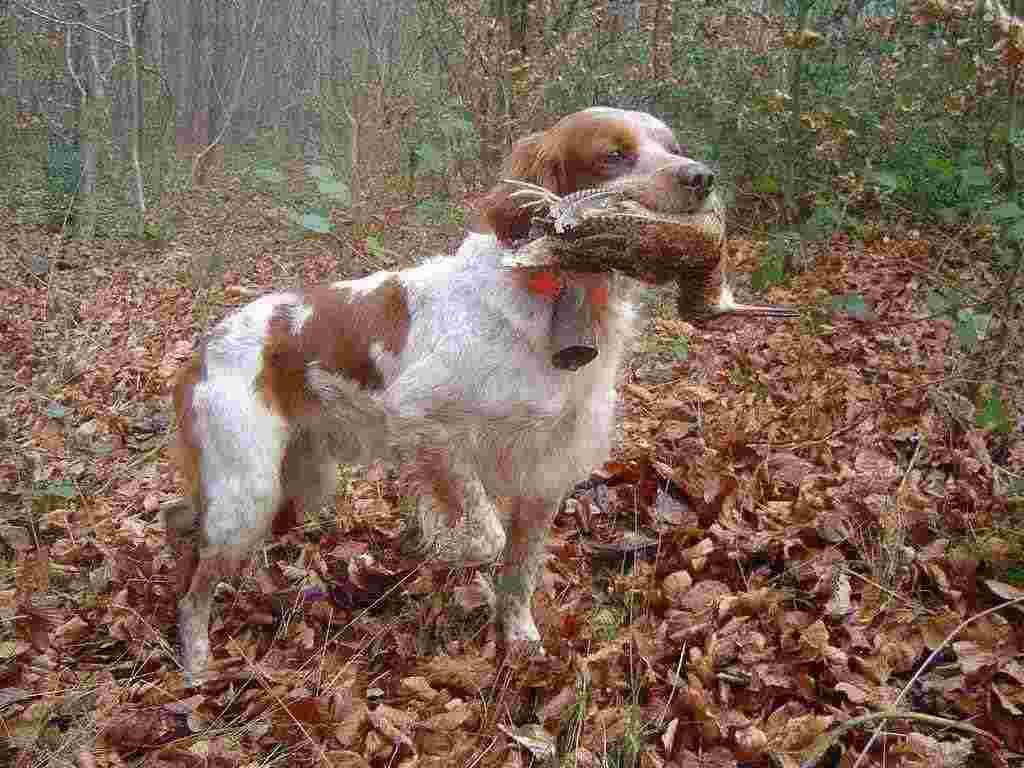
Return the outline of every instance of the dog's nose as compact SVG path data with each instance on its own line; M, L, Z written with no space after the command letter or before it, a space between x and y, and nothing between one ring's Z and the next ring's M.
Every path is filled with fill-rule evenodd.
M680 178L683 183L700 194L705 195L709 193L712 187L715 176L714 172L707 166L698 162L693 162L682 166L680 170Z

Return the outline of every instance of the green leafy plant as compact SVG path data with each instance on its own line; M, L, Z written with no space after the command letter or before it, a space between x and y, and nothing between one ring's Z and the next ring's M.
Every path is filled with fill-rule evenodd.
M607 607L603 607L595 610L590 617L588 624L589 633L593 640L598 643L611 642L617 637L622 625L622 617L618 610Z
M976 416L976 423L979 428L990 428L994 431L1001 434L1009 434L1012 430L1012 425L1005 402L997 391L993 390L982 396Z
M422 119L417 121L403 138L406 145L403 154L408 164L407 171L412 178L438 177L443 180L447 189L448 175L458 171L479 156L480 138L477 128L469 113L459 99L436 95L431 99L424 98L418 105ZM429 83L431 91L436 87L436 83Z
M787 256L791 248L794 235L787 233L777 234L770 239L762 255L758 266L751 276L751 284L754 289L759 291L784 282Z
M315 180L315 193L302 196L289 195L285 185L287 177L272 160L260 160L251 168L250 175L266 191L278 198L288 207L288 219L303 230L317 234L331 234L336 229L330 219L331 208L335 206L345 208L351 204L351 191L347 184L336 177L332 169L323 165L312 165L307 167L306 171L310 179Z
M833 297L831 302L832 310L838 314L845 315L859 321L864 321L876 319L877 315L868 305L863 295L859 294L846 294L839 296Z
M940 222L950 225L956 224L965 216L990 207L993 201L993 181L973 149L964 150L955 160L948 155L948 148L933 144L918 131L909 143L895 152L886 168L875 173L873 179L885 199L896 200L932 213Z
M976 306L971 306L975 300L973 296L954 286L947 286L941 289L931 291L926 298L927 307L933 314L947 317L954 322L954 333L962 349L970 353L977 348L978 343L988 337L993 318L992 313Z
M609 745L605 757L605 767L610 768L633 768L639 763L639 759L644 747L645 735L643 725L638 707L632 705L628 710L624 733L620 739Z
M424 224L436 226L463 226L465 221L465 214L462 208L449 200L436 195L432 195L424 198L416 204L415 209L417 219Z
M672 340L671 345L672 352L676 360L680 362L686 361L689 357L689 351L690 347L689 340L686 336L678 336Z
M32 487L32 500L33 508L39 513L43 513L59 507L69 501L77 498L79 494L73 480L68 479L54 480L37 481Z
M384 258L387 254L387 252L380 235L376 233L373 233L366 236L366 244L367 250L372 257L379 259Z
M346 207L351 204L351 190L345 182L336 177L332 169L322 165L312 165L307 168L307 173L316 180L317 191L319 195L339 206Z
M990 313L980 312L968 307L957 310L954 332L962 348L969 352L974 351L980 341L987 337L992 318Z

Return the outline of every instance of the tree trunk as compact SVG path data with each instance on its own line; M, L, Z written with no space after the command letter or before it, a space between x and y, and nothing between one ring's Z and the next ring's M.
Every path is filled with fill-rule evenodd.
M349 120L351 133L350 148L350 171L349 180L351 212L355 229L359 237L363 235L363 227L365 220L361 203L362 192L361 185L359 150L359 120L358 95L352 99L351 109L345 108L346 114Z
M505 0L509 38L511 49L519 51L523 55L527 55L527 0Z
M655 79L659 78L664 74L660 71L663 65L659 55L659 44L661 29L665 24L665 20L671 18L671 9L666 7L670 3L666 0L654 0L653 17L650 36L651 55L650 62L650 78ZM671 28L667 32L671 37Z
M1012 195L1016 192L1017 184L1015 161L1015 150L1013 140L1018 131L1018 107L1019 95L1017 85L1020 72L1020 64L1012 63L1007 66L1008 94L1007 142L1005 159L1006 163L1006 189ZM1021 0L1010 0L1010 14L1016 19L1020 11Z
M104 137L104 127L108 121L104 119L106 93L103 74L100 70L99 41L96 30L102 23L96 4L97 0L82 5L86 26L83 31L86 40L84 68L86 75L86 97L82 100L81 113L81 159L82 169L80 189L80 204L75 235L82 240L94 237L98 216L98 173L99 143Z
M608 9L615 31L629 33L638 31L640 24L640 0L608 0ZM661 4L656 1L656 5Z
M799 139L802 132L801 115L803 100L803 65L804 52L802 48L791 49L790 95L792 100L792 112L789 130L789 173L785 188L785 202L788 216L796 216L798 192L796 188L797 182L798 150ZM813 0L799 0L799 10L795 31L799 32L806 28Z
M142 108L140 94L140 80L138 63L139 51L136 45L134 16L132 12L133 8L130 3L125 9L125 27L131 60L132 70L130 78L130 110L131 116L128 140L130 156L133 169L133 203L138 211L138 235L142 234L146 205L140 154L140 138L142 123Z

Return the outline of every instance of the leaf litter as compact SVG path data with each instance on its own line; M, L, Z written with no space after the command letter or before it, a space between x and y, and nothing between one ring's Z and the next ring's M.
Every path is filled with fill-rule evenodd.
M159 509L180 499L168 451L171 417L168 382L205 327L267 288L368 272L355 240L288 237L272 203L227 177L214 179L229 201L215 208L196 196L175 201L181 222L173 241L152 246L132 241L61 242L0 212L2 367L10 374L0 411L0 539L7 577L0 581L0 705L11 764L224 766L274 760L332 766L507 766L569 760L586 766L853 765L879 721L885 726L862 765L1000 765L1024 748L1024 642L1020 603L964 622L1001 602L1021 599L1022 506L1003 486L1008 473L1024 473L1023 435L978 426L979 405L959 383L956 328L949 318L920 322L925 239L887 238L863 245L836 236L810 267L770 299L813 307L801 322L768 325L728 319L700 329L674 318L661 296L623 375L616 455L573 491L552 531L536 613L547 654L536 658L498 658L489 624L489 574L425 568L402 548L402 514L409 504L401 474L387 467L345 468L335 502L267 546L238 583L218 590L210 682L198 692L185 689L175 660L174 563L165 545ZM386 221L391 249L412 254L444 250L447 243L409 222L398 205ZM740 278L755 269L753 243L730 242ZM31 257L43 253L58 267L38 275ZM829 296L860 297L834 311Z

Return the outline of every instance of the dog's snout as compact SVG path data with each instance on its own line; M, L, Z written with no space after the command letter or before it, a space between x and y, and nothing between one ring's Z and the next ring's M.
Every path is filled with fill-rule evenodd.
M702 194L709 193L713 185L715 174L708 166L698 162L683 165L680 170L680 177L684 184L689 187Z

